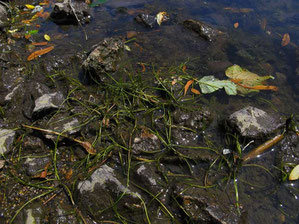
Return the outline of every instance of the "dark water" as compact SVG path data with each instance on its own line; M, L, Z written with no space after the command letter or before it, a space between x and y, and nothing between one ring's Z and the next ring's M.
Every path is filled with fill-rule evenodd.
M201 103L207 103L211 109L218 114L228 114L247 105L255 106L270 112L277 112L284 117L297 112L299 108L298 96L299 88L298 60L299 30L299 0L209 0L205 1L193 0L170 0L166 1L144 0L108 0L101 5L92 9L93 18L90 24L84 26L84 30L79 26L59 26L49 21L44 22L39 30L40 34L46 33L52 36L55 49L52 54L70 56L82 50L88 51L91 46L99 42L105 37L116 36L126 37L128 31L137 31L136 40L127 44L133 50L127 54L137 70L141 68L136 64L143 63L160 67L171 67L187 62L188 72L196 77L207 75L214 75L222 79L226 63L237 64L261 75L273 75L276 79L270 82L280 89L276 92L265 92L253 97L229 97L219 94L215 94ZM298 198L298 181L294 183L281 183L259 167L244 167L240 172L239 185L240 202L248 212L247 223L298 223L296 219L299 207ZM181 24L185 19L197 19L211 25L227 34L229 42L222 50L223 45L215 46L204 43L193 33L185 29ZM166 11L170 16L170 20L161 26L150 29L136 23L133 18L140 13L148 13L154 15L161 11ZM266 155L255 162L268 168L271 172L275 172L274 159L271 155ZM280 43L285 32L290 35L291 42L286 46L282 47ZM89 39L85 41L84 31ZM234 28L235 23L239 24L238 28Z

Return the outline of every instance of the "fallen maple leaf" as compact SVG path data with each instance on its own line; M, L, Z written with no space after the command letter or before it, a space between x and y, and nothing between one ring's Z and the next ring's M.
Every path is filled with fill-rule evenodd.
M54 48L54 46L50 46L50 47L39 50L36 51L31 54L27 57L27 60L30 61L38 57L39 56L40 56L49 52L53 50Z
M286 34L284 34L281 42L281 46L283 47L289 44L290 42L290 36L287 32Z
M186 84L184 88L184 96L185 96L190 86L190 84L191 86L194 81L195 80L193 80L189 80Z

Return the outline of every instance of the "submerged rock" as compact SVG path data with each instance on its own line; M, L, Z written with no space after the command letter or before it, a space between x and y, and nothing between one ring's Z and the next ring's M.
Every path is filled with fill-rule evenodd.
M105 81L107 77L106 73L113 73L117 71L119 61L120 61L122 53L124 49L124 44L120 38L105 38L102 42L94 46L90 52L86 60L82 63L82 67L87 75L90 75L97 80L101 81Z
M156 23L157 25L156 16L154 16L146 14L140 14L135 17L135 21L147 27L153 28L153 27Z
M39 156L36 158L27 158L25 162L24 161L24 165L26 172L26 173L28 176L32 176L40 174L41 171L43 170L47 163L48 163L52 160L48 157L43 157Z
M0 129L0 156L8 152L11 150L15 135L16 134L15 131L8 129Z
M280 118L276 118L272 116L271 116L264 111L254 107L250 106L249 106L242 109L231 114L228 120L229 125L244 137L254 138L258 138L272 133L276 130L284 125Z
M64 2L55 4L51 13L50 17L55 23L60 24L66 25L69 24L78 24L79 22L82 24L87 23L89 22L91 17L90 14L89 6L85 3L85 0L74 0L72 1L68 0L64 0Z
M122 178L120 174L117 174L116 170L112 168L105 164L101 167L94 171L88 180L82 181L78 183L77 189L78 195L77 200L80 210L85 212L92 216L97 223L103 220L107 219L115 214L113 211L109 211L112 205L117 206L117 210L122 214L129 209L130 211L137 209L142 211L141 200L141 196L131 187L126 187L126 178ZM117 205L113 203L117 201Z
M199 36L206 40L210 41L214 41L218 36L223 35L223 32L219 31L220 30L215 29L208 25L200 21L190 19L183 21L183 25L187 28L193 31L198 34L199 34Z
M230 200L227 195L222 192L215 193L209 192L205 189L195 188L197 187L192 187L182 184L178 183L175 188L174 193L177 197L181 199L181 205L184 210L184 213L188 216L190 223L204 223L235 224L239 223L240 218L234 205L233 204L229 205Z
M2 29L5 25L5 24L7 21L7 12L5 7L3 3L0 2L0 29Z

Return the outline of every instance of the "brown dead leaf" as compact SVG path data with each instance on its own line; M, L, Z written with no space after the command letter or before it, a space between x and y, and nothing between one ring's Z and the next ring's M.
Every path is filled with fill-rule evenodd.
M267 23L267 22L266 18L263 18L260 22L261 29L264 30L266 29Z
M48 44L48 42L32 42L31 45L38 46L43 46Z
M290 36L287 32L286 34L284 34L281 42L281 46L283 47L289 44L290 42Z
M96 150L94 148L91 143L87 142L81 142L79 143L89 154L94 155L96 154Z
M66 172L65 177L67 180L71 179L73 172L72 168L71 168Z
M184 96L185 96L191 84L192 85L194 81L195 80L189 80L186 84L184 88Z
M54 46L50 46L50 47L39 50L36 51L31 54L27 57L27 60L30 61L38 57L39 56L40 56L49 52L53 50L54 48Z

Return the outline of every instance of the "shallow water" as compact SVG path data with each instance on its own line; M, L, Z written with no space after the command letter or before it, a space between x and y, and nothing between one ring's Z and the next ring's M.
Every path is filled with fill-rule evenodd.
M187 72L196 77L207 75L214 75L220 78L224 77L224 68L227 63L237 64L260 75L273 75L276 79L270 82L280 89L276 92L264 92L252 97L231 96L229 97L222 93L214 94L198 101L198 103L207 104L219 117L227 115L247 105L255 106L270 112L277 112L284 117L299 112L299 88L296 58L299 42L299 0L250 0L246 1L218 0L201 1L195 0L172 0L166 1L146 0L107 0L106 2L92 9L92 21L83 27L77 26L59 26L48 20L43 22L39 32L41 41L42 34L46 33L52 36L55 49L51 54L45 55L43 61L55 55L61 55L69 57L83 50L87 51L95 44L99 42L105 37L120 36L127 40L127 31L137 31L136 40L128 43L132 51L127 53L134 68L139 69L138 63L145 63L150 66L165 67L177 66L187 62ZM248 212L247 219L248 223L296 223L299 203L298 198L298 182L281 184L267 173L256 167L243 167L240 173L240 202ZM194 19L203 21L219 29L228 36L228 44L224 45L220 44L216 46L203 41L195 34L183 27L182 22L186 19ZM151 29L147 28L134 21L135 16L141 13L156 14L161 11L168 11L171 20ZM275 172L273 155L269 152L254 162L268 168L271 172ZM291 41L287 46L281 47L281 38L285 33L289 33ZM87 32L88 40L86 40L83 32ZM238 28L234 28L235 23L239 24ZM151 75L149 71L146 75Z

